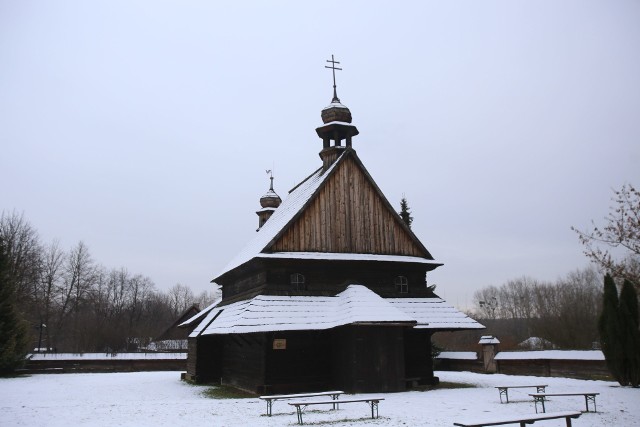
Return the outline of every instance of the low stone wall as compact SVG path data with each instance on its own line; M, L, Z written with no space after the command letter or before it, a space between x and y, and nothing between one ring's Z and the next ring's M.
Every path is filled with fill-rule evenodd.
M108 355L84 353L86 354L40 354L32 355L22 372L27 373L72 373L85 372L89 373L104 372L164 371L182 371L186 370L186 354L174 353L129 353Z

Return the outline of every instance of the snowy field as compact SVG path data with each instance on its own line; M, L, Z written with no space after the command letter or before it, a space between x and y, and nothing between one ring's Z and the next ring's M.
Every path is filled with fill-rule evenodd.
M0 426L202 426L213 427L236 426L295 426L297 419L293 409L283 401L275 402L272 417L265 417L266 404L258 399L213 399L202 396L205 387L181 383L179 372L139 372L135 373L34 375L20 378L0 379ZM598 392L597 403L598 413L584 413L574 423L574 427L608 426L623 427L640 425L640 389L622 388L612 382L551 378L475 374L467 372L438 372L441 381L474 384L476 388L445 389L422 392L417 391L385 394L379 408L380 418L375 420L366 417L371 411L365 403L353 403L343 406L337 411L311 409L303 415L305 424L340 426L452 426L455 421L535 413L534 406L527 393L535 390L515 389L509 392L511 403L501 405L496 385L548 384L547 392ZM557 397L547 402L547 411L584 410L584 397ZM565 426L564 420L552 420L533 424L542 427Z

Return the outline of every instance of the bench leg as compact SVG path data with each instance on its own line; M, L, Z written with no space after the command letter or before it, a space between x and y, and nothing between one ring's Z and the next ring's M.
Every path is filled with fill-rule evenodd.
M506 403L509 403L508 396L508 388L499 388L499 395L501 403L503 403L502 396L504 395L506 398Z
M572 426L571 417L566 417L566 427L570 427Z
M273 402L271 400L267 400L267 416L271 416L272 414L272 406Z
M339 409L339 405L337 401L338 401L339 395L332 395L332 400L336 402L333 403L333 409L335 410Z
M537 386L536 388L538 393L545 393L546 391L546 387L544 386Z
M544 397L534 397L534 404L536 412L537 414L538 412L538 403L541 403L543 413L546 413L545 402L545 401Z
M378 418L378 401L368 401L367 403L370 405L371 409L372 420L373 419Z
M586 412L589 412L589 401L593 402L594 408L594 412L597 412L596 401L596 396L594 395L585 395Z
M301 405L296 405L297 412L298 424L301 425L303 424L302 415L302 409Z

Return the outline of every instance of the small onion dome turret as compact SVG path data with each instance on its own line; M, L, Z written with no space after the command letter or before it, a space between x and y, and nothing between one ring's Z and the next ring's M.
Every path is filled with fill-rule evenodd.
M334 98L330 105L324 108L321 113L321 117L324 124L332 122L337 122L352 123L352 116L350 110L344 105L340 103L339 99Z
M280 205L282 201L273 188L273 175L270 178L271 181L269 190L260 198L260 204L262 208L255 213L259 216L259 226L257 232L262 227ZM271 173L271 170L266 172Z
M277 208L282 202L281 198L276 194L272 187L260 199L260 205L264 208Z

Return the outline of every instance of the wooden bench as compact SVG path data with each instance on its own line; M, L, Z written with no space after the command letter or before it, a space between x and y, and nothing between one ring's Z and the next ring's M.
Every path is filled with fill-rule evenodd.
M506 403L509 403L508 389L511 388L536 388L536 392L539 393L544 393L546 390L547 385L523 385L519 386L500 386L494 387L498 389L501 403L503 403L502 396L504 395L506 398Z
M280 400L293 399L315 397L319 397L330 396L333 402L334 401L338 400L339 396L345 393L342 391L329 391L325 392L304 393L300 394L276 395L261 396L258 398L267 401L267 415L270 416L272 415L272 406L274 401ZM334 409L336 409L335 402L334 403Z
M334 409L337 409L338 404L354 403L359 402L366 402L370 406L372 419L378 418L378 406L380 401L384 400L384 398L378 397L370 397L366 398L355 398L343 400L310 401L290 402L288 404L296 407L298 420L298 424L303 425L302 414L306 407L313 405L332 404Z
M596 401L596 395L599 395L599 393L585 392L578 392L574 393L538 393L528 394L534 398L536 413L538 413L538 403L541 403L543 412L544 414L546 412L545 405L545 397L564 396L584 396L585 400L586 408L586 412L590 412L589 409L589 402L593 402L594 410L593 412L597 412Z
M576 419L582 414L577 411L568 411L566 412L549 413L532 415L517 417L507 417L491 419L488 419L484 421L456 422L454 424L455 426L468 427L478 427L493 426L511 424L518 424L523 427L527 424L533 424L538 421L564 418L566 421L566 426L571 427L571 419Z

